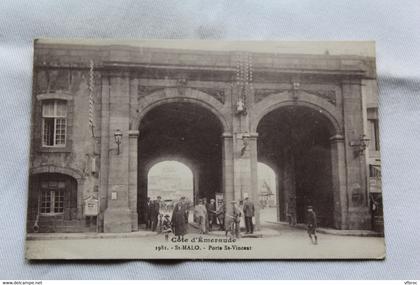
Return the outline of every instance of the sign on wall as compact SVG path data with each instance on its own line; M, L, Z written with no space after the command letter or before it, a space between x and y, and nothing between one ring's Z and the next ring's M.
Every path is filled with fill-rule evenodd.
M97 216L99 213L99 201L93 197L89 197L89 198L85 200L84 211L84 215L87 216Z

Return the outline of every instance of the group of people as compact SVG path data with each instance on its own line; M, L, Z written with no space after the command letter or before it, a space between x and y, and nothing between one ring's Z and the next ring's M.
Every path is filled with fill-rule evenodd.
M187 202L185 197L181 197L179 201L174 205L172 215L166 214L161 213L162 202L160 195L153 201L149 198L147 199L146 210L146 229L161 232L165 234L166 239L168 238L169 234L173 232L177 236L183 236L187 233L187 229L189 212L189 206Z
M240 225L241 219L245 220L246 233L252 234L254 231L254 225L252 219L255 213L255 208L253 203L247 196L244 201L240 201L240 205L235 201L231 201L232 206L227 208L223 200L219 200L211 199L209 203L206 198L199 199L197 204L194 207L194 220L198 225L201 234L207 234L216 229L220 231L225 231L226 235L229 233L239 238L240 234ZM167 239L170 233L174 233L177 236L184 236L188 230L188 222L190 206L185 197L181 197L179 201L173 207L172 215L162 213L162 200L159 195L155 200L147 199L146 210L146 229L164 233Z
M210 203L207 203L207 198L202 198L204 199L199 199L198 204L194 208L194 220L199 224L200 233L205 234L212 231L215 225L219 224L219 230L224 230L225 224L224 218L226 209L224 202L221 200L219 200L216 206L216 199L210 199Z
M226 225L225 232L226 236L229 232L238 239L240 236L240 229L241 219L244 218L245 226L246 230L246 234L253 234L254 230L253 218L255 214L255 207L253 202L247 197L245 197L244 201L240 201L240 205L238 205L236 201L232 201L232 206L226 214Z
M159 195L156 200L153 201L149 198L147 198L146 209L146 229L149 229L153 231L156 231L158 224L161 205L161 198Z
M243 202L241 200L239 206L236 200L231 202L231 207L226 208L223 200L219 200L216 205L216 199L211 199L208 204L206 198L200 199L194 209L194 219L198 224L201 234L206 234L212 231L217 224L219 230L225 231L226 236L229 232L238 239L240 236L240 227L241 219L244 218L246 231L246 234L252 234L254 230L253 218L255 214L255 207L253 202L246 196ZM165 234L165 238L168 239L169 234L173 232L175 236L184 236L188 230L188 223L190 206L185 197L181 197L179 201L174 205L172 215L160 213L161 202L161 198L159 195L156 200L151 201L149 197L147 201L146 218L146 228L155 231L157 230ZM316 233L317 223L317 218L312 206L307 206L306 222L307 230L310 239L313 244L318 244L318 238ZM292 200L288 205L287 213L290 225L296 226L296 213L295 204Z
M255 214L255 207L253 202L247 197L242 202L241 200L239 206L236 200L231 202L231 207L226 208L226 207L222 200L219 200L216 206L215 199L211 199L209 204L206 199L200 199L194 210L194 214L200 230L200 233L205 234L213 230L213 228L217 223L219 226L219 230L225 231L226 236L229 232L238 239L240 236L240 224L242 217L245 220L246 234L252 234L254 231L254 227L252 219Z

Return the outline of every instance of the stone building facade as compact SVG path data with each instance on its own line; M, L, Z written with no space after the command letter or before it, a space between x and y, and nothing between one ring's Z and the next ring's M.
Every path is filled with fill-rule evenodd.
M292 204L296 209L299 223L303 221L306 206L313 205L319 215L321 225L339 229L371 229L371 217L369 206L369 165L363 137L367 131L367 119L374 111L366 108L366 102L377 96L376 81L375 59L361 56L309 55L278 54L232 51L209 51L148 48L135 46L58 44L36 43L34 54L33 102L28 217L28 231L51 232L76 232L97 230L85 217L85 201L91 197L99 199L98 229L105 232L125 232L138 231L144 221L144 209L147 197L147 172L157 162L165 160L177 160L191 167L194 175L194 196L211 198L222 192L227 206L234 200L241 200L246 196L258 201L257 161L261 161L270 166L277 174L278 220L286 220L286 208ZM114 143L117 130L122 134L121 145ZM259 225L259 212L257 204L256 220ZM91 117L94 124L93 130L88 124Z

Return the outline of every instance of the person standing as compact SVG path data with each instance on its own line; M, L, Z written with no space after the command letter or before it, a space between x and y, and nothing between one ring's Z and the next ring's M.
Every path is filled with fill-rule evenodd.
M157 198L157 200L153 201L152 205L151 206L151 223L152 231L156 231L157 226L159 217L160 206L161 198L159 195Z
M215 199L211 199L210 202L207 207L208 220L209 226L209 231L212 231L213 229L213 225L215 225L217 224L216 215L216 208Z
M169 220L170 216L171 215L167 214L164 217L164 219L162 225L162 233L164 233L166 242L169 238L169 234L172 233L172 224L170 218Z
M151 202L150 197L147 198L145 215L146 221L146 229L151 229L151 219L152 221L151 217L152 201Z
M307 231L312 243L316 245L317 243L318 245L318 241L316 233L317 223L317 219L316 214L313 209L312 206L308 206L307 211ZM314 239L311 237L314 236Z
M206 229L204 233L207 234L209 229L209 225L208 210L208 204L207 199L205 196L203 199L203 203L205 210L206 208L205 217L205 229Z
M292 227L296 226L297 221L296 220L296 200L294 196L290 196L289 199L287 206L287 214L289 221L289 225L294 226Z
M186 207L185 201L185 197L181 197L180 200L174 207L172 215L172 221L171 219L174 234L179 237L183 237L187 232L188 211Z
M216 214L219 225L219 230L225 231L225 205L223 201L224 200L219 200L218 203L216 211Z
M206 234L207 232L207 214L207 210L203 202L203 199L200 199L198 204L195 207L195 215L197 218L200 230L200 234Z
M243 207L243 211L245 218L246 233L251 233L251 235L254 231L254 227L252 219L253 219L255 212L255 207L253 202L251 201L250 201L248 197L246 197L244 203Z
M228 231L230 231L232 235L236 237L236 238L240 238L240 228L241 210L238 206L236 201L232 201L231 204L232 204L231 208L227 211L226 215L225 226L225 234L227 235Z

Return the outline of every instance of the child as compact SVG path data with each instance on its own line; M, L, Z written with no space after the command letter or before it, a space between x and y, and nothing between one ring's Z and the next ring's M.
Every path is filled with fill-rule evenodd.
M164 217L162 224L162 233L166 234L165 235L165 240L168 240L170 232L171 234L172 232L172 224L170 219L170 215L168 214L167 213Z
M315 212L313 210L312 206L308 206L307 211L307 231L312 243L316 245L317 244L318 244L317 236L316 234L317 220ZM314 236L314 240L312 239L312 235Z

